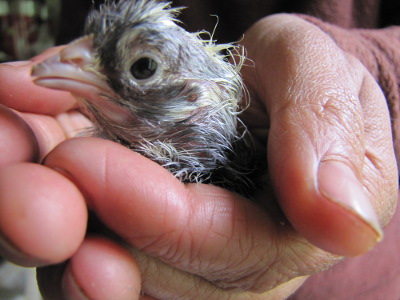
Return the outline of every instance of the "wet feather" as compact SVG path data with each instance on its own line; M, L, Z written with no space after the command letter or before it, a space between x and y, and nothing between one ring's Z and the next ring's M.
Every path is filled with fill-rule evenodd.
M179 26L176 17L182 8L171 8L169 3L146 0L119 1L108 1L88 16L85 31L85 37L72 43L56 58L52 58L35 67L33 71L35 82L48 87L69 90L77 96L90 114L95 125L95 135L118 142L140 153L162 165L182 181L212 183L248 195L254 189L250 175L253 171L252 148L248 133L238 117L244 105L245 91L239 71L244 58L233 44L221 45L213 43L211 35L207 41L199 38L205 34L187 32ZM58 78L56 83L54 69L62 70L67 67L61 64L72 64L83 72L91 85L97 87L97 92L88 93L81 87L70 88ZM234 64L227 62L230 55L237 55L240 59L231 59L240 63ZM80 56L75 53L80 51L86 54ZM67 80L75 80L72 74Z

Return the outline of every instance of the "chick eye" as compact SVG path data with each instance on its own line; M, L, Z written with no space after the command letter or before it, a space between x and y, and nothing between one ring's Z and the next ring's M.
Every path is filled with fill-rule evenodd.
M147 79L151 77L156 73L158 66L157 62L151 58L147 57L143 57L134 62L130 69L131 74L132 74L135 79L142 80Z

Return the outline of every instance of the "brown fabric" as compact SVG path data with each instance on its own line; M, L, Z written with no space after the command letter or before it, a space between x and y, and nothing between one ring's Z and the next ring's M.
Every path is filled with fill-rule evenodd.
M368 253L356 258L348 259L338 264L328 271L310 277L306 282L294 295L288 299L293 300L396 300L400 299L400 257L399 253L400 249L400 207L398 207L394 217L385 231L385 238L380 244Z

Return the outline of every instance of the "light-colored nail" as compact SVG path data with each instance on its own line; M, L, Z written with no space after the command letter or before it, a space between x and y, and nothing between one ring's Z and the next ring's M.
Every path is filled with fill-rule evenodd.
M375 233L375 242L379 242L383 238L383 233L376 213L371 203L364 192L363 187L349 166L341 162L331 161L323 162L319 167L318 176L319 192L329 200L340 205L354 214L359 219L369 225L372 230L370 232Z

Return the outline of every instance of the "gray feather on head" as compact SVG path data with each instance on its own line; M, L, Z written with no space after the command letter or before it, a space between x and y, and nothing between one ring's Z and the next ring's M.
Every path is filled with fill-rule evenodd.
M80 92L78 88L72 91L80 98L92 116L97 135L123 144L157 162L172 172L176 177L185 182L209 182L240 191L251 184L245 175L251 172L249 161L250 151L243 136L247 134L244 126L238 131L240 123L238 117L244 89L239 70L243 59L236 65L228 62L228 56L238 49L232 45L217 45L211 40L202 40L199 33L189 33L179 26L175 18L180 8L170 8L170 4L151 0L108 1L97 10L91 12L87 19L84 37L74 42L64 50L69 55L84 47L87 56L80 59L62 59L62 52L58 61L77 64L81 71L90 72L92 77L96 76L97 93ZM61 86L49 86L57 89Z

